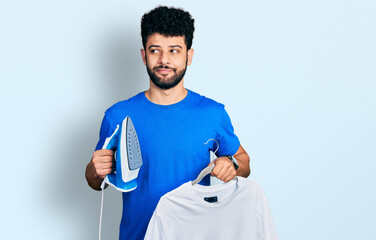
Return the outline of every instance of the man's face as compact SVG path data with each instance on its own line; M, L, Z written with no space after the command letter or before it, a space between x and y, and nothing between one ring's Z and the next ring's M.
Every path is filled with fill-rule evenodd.
M191 64L193 53L193 49L187 50L184 36L170 37L166 37L158 33L154 33L148 37L148 40L146 44L146 48L141 50L144 63L146 65L148 74L151 80L158 88L165 89L169 89L174 87L180 83L184 76L187 66Z

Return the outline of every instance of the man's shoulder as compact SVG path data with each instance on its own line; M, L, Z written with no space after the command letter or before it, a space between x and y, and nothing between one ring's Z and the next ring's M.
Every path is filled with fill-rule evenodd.
M140 105L142 105L143 101L142 95L145 92L141 92L127 99L119 101L111 106L105 111L105 115L108 120L113 124L117 124L123 120L126 116L131 116L131 119L136 111L137 113L137 109L140 109Z
M193 102L197 104L202 107L206 107L218 109L222 109L224 108L224 104L220 103L213 99L205 96L193 91L189 90L191 95L192 95Z
M127 99L119 101L111 106L106 110L106 114L108 114L115 113L119 111L123 111L133 107L142 101L142 94L144 94L144 92L141 92Z

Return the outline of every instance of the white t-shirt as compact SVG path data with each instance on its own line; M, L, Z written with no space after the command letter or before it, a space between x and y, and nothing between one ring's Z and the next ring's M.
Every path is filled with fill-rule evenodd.
M182 240L209 240L213 239L218 240L273 240L278 239L270 210L265 196L260 186L256 181L240 177L237 177L228 183L211 186L196 185L192 186L191 182L187 182L176 189L164 195L160 200L149 223L145 238L147 240L173 240L177 239Z

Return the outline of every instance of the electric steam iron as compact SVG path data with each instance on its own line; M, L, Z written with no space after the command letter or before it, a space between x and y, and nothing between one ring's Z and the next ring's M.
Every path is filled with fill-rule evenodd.
M128 192L134 190L137 186L137 178L139 170L142 165L142 160L141 151L136 131L132 122L128 115L123 121L121 125L117 127L113 134L108 138L106 139L104 144L103 149L107 149L115 151L116 171L111 173L106 176L102 184L102 190L104 187L105 182L119 191L124 192Z
M106 139L102 149L107 149L115 151L114 157L116 164L116 170L105 177L101 185L102 191L102 195L100 212L99 231L99 240L101 240L101 232L103 209L105 183L122 192L128 192L137 188L137 178L139 170L142 165L142 159L140 147L135 128L129 116L127 116L123 121L121 125L117 125L117 127L112 135Z

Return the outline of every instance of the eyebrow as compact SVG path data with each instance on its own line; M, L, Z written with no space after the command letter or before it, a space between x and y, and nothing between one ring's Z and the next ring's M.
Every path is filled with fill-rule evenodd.
M169 48L175 48L175 47L183 49L182 46L178 45L170 45ZM162 47L159 45L150 45L148 49L149 49L153 47Z
M182 49L183 48L179 45L171 45L168 47L173 48L177 47Z
M160 45L150 45L148 49L152 48L153 47L160 47Z

